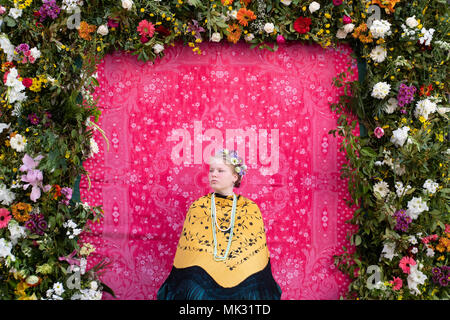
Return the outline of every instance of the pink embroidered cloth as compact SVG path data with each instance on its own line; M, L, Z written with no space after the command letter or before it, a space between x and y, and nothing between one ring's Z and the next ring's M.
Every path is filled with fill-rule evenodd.
M351 49L346 44L326 51L317 45L284 44L275 52L250 48L249 44L205 43L200 45L202 55L194 54L190 47L179 45L165 49L166 55L154 63L138 61L136 56L118 52L106 56L98 66L99 87L96 92L102 112L99 123L109 140L109 150L99 131L94 136L100 151L82 165L90 172L92 187L89 192L87 177L82 177L80 185L81 200L92 205L103 205L105 216L100 223L92 225L93 235L83 235L82 240L95 246L96 250L88 259L88 269L103 258L111 262L101 279L114 290L118 299L156 299L157 290L169 274L187 209L194 200L209 192L207 156L214 140L225 144L236 137L236 145L245 147L245 160L250 168L241 185L235 192L254 200L262 210L274 277L283 291L282 299L336 299L347 290L348 280L334 265L332 256L342 252L342 245L349 246L345 236L351 227L344 223L354 212L344 203L348 198L347 181L340 179L339 169L345 161L344 154L339 151L340 137L335 138L327 132L336 128L337 115L330 111L329 103L336 102L341 91L332 85L332 78L351 65L357 78L357 63L350 57ZM249 136L232 135L240 130ZM113 299L106 292L103 299ZM359 135L358 124L353 134Z

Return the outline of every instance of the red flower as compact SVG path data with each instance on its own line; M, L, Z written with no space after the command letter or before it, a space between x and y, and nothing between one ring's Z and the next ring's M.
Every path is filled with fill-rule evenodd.
M141 36L147 36L152 37L154 34L155 30L154 25L146 20L142 20L139 24L137 28L137 30Z
M143 36L141 36L140 40L141 44L142 42L143 44L148 42L149 40L147 37Z
M169 30L165 27L161 25L159 26L154 30L157 32L165 36L167 36L171 34L170 30Z
M22 84L27 88L31 87L33 83L33 80L30 78L25 78L22 80Z
M294 23L294 28L298 33L302 34L306 33L310 31L311 19L307 17L299 17Z

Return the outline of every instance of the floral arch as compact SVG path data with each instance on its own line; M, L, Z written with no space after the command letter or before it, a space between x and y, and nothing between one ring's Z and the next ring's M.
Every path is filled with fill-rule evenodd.
M103 263L86 271L86 259L96 248L79 241L79 235L102 216L102 209L80 201L76 186L81 176L88 175L81 163L96 153L96 143L91 139L100 114L92 94L98 83L95 77L96 65L105 54L120 49L137 56L139 60L150 61L164 57L164 49L179 41L192 48L193 54L201 53L198 44L204 41L236 43L241 40L261 49L276 50L279 43L294 41L320 44L324 49L334 47L339 43L351 44L365 76L356 81L349 81L349 70L335 78L334 86L343 87L345 93L329 107L339 115L336 128L329 133L341 136L348 163L341 171L352 197L347 204L359 206L350 222L356 226L358 231L348 236L352 246L335 257L336 266L351 280L346 299L448 299L450 235L448 189L448 85L446 80L449 48L448 11L444 0L417 1L385 0L360 1L244 0L101 1L63 0L5 0L0 6L0 36L2 84L0 92L0 299L97 299L110 289L98 279ZM363 129L360 138L351 134L357 122L348 120L348 113L356 115Z

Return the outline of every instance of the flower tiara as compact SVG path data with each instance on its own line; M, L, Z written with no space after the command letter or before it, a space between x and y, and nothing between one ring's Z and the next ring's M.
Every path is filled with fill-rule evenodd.
M222 149L216 153L216 156L218 156L222 158L226 161L233 165L234 167L235 172L241 176L241 177L245 175L247 170L247 166L243 163L243 159L242 158L238 156L237 151L234 150Z

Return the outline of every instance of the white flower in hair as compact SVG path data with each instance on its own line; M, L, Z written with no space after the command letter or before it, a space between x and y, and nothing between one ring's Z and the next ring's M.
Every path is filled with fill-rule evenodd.
M230 160L233 165L237 165L239 162L239 160L238 159L233 157L234 158L230 158L232 159Z

